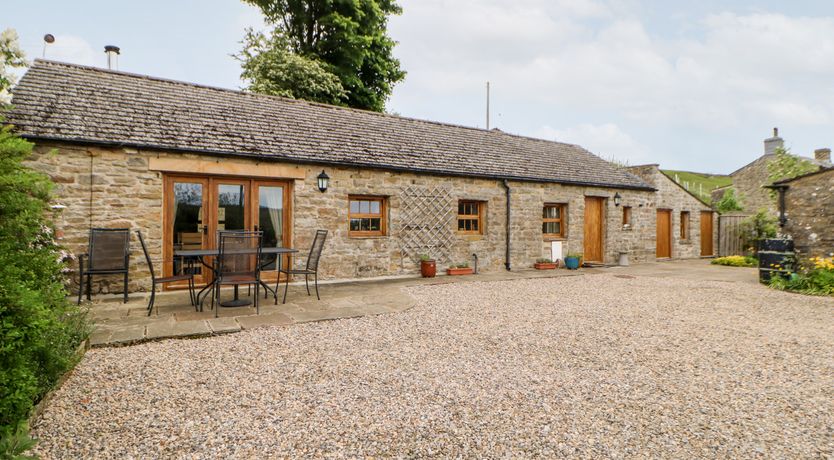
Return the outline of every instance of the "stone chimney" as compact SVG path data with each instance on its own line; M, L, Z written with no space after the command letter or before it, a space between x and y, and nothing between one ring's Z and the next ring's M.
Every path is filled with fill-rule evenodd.
M773 128L773 137L764 140L764 146L765 154L774 154L777 148L781 148L784 147L784 142L782 138L778 134L778 128Z
M816 160L822 162L826 162L831 163L831 148L819 148L814 151L814 155Z

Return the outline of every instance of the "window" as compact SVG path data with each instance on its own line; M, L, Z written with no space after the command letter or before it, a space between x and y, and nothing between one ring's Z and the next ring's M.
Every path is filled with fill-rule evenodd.
M467 234L483 234L483 218L485 203L479 201L461 200L458 204L457 227L458 233Z
M683 240L688 240L690 237L690 211L682 211L680 214L680 238Z
M630 206L624 206L622 210L623 210L623 214L622 223L623 228L630 228L632 223L632 207Z
M542 231L544 236L550 238L563 238L565 235L565 220L566 204L546 204L543 208L543 216Z
M381 236L385 235L386 229L386 220L385 216L386 210L386 203L385 198L381 197L355 196L349 196L349 236Z

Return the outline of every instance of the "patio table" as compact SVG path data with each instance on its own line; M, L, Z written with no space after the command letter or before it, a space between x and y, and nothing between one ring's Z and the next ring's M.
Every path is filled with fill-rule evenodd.
M219 256L219 249L174 250L174 257L180 257L184 259L198 259L201 264L214 273L216 268L205 259ZM261 255L277 255L276 260L278 271L281 267L281 255L297 253L297 249L281 247L265 247L261 248ZM251 305L251 300L239 298L238 286L234 286L234 299L220 304L225 307L236 307ZM202 312L202 303L210 292L210 288L214 286L217 277L214 277L214 281L206 285L197 295L197 300ZM240 249L226 250L225 253L234 255L247 254L256 254L257 249L253 248ZM277 295L276 291L271 289L268 285L261 281L261 285L265 287L277 300ZM202 301L199 296L203 296Z

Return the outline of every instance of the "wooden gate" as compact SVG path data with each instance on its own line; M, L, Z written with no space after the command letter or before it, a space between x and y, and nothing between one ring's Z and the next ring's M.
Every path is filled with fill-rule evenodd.
M719 216L719 249L718 256L740 255L744 255L745 251L744 247L742 222L751 215L745 214L734 213L732 214L724 214Z
M672 254L672 229L671 210L665 209L657 209L656 228L657 237L656 244L656 258L671 258Z

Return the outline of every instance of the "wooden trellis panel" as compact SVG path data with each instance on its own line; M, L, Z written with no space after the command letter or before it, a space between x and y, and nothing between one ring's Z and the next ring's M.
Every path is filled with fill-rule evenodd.
M445 187L432 187L410 186L403 189L401 194L400 219L400 238L404 252L415 260L419 260L420 254L426 254L438 261L448 261L454 238L453 226L456 208L450 189Z

